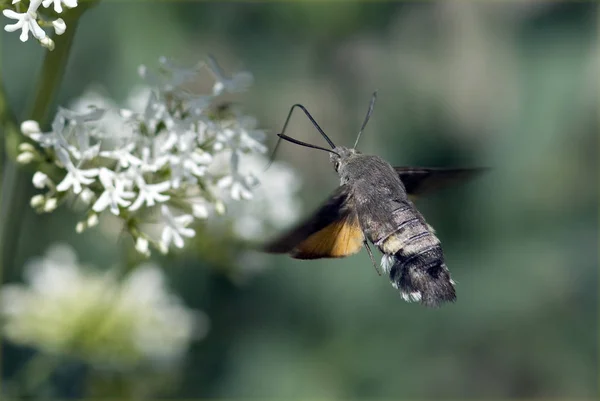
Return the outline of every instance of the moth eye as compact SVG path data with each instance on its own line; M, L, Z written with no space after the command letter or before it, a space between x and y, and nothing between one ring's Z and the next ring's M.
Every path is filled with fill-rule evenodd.
M336 172L338 171L340 164L339 162L336 162L334 167Z

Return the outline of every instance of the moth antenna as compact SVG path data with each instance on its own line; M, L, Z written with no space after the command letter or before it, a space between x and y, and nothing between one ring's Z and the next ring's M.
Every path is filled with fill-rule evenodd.
M375 91L372 96L369 106L369 108L358 135L353 148L356 149L358 143L362 133L366 126L373 112L374 107L377 96L377 91Z
M299 107L306 115L315 127L328 143L332 149L336 147L334 144L324 132L312 116L304 106L300 104L294 104L290 109L290 110L285 121L280 135L278 134L279 138L276 143L275 147L272 153L268 164L265 169L266 170L270 167L273 162L275 158L276 153L281 142L282 137L281 135L284 135L293 112L296 107Z
M339 157L339 154L333 150L322 147L315 145L310 144L293 138L283 134L277 134L280 138L298 145L302 146L316 149L321 150L338 155Z
M272 164L275 158L276 153L281 142L282 137L279 137L273 150L270 157L269 156L269 161L264 171L268 170Z

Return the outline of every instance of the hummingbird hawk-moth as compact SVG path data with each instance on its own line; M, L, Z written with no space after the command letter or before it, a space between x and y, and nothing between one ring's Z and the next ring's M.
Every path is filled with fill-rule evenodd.
M296 259L341 258L356 253L365 247L376 270L380 274L368 242L376 246L383 254L381 265L383 272L389 275L392 284L400 293L404 300L417 302L433 307L456 299L455 284L445 263L441 244L432 227L428 224L409 198L473 176L483 169L441 169L410 167L394 167L378 156L361 154L356 148L361 135L373 111L377 93L375 92L353 148L337 146L330 140L304 106L296 104L291 108L279 137L289 142L329 152L331 161L340 178L340 185L323 205L310 217L286 233L265 245L264 250L270 253L286 253ZM285 135L285 131L293 111L296 107L301 109L328 143L331 149L321 147L303 142Z

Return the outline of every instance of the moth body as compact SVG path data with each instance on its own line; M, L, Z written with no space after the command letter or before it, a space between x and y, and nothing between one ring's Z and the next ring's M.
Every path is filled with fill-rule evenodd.
M367 240L374 244L383 254L382 267L389 276L393 286L399 290L406 301L419 301L429 306L435 306L444 301L454 301L456 297L453 283L444 261L444 256L439 239L409 198L399 175L391 165L378 156L364 155L352 149L337 147L330 157L340 177L340 185L349 185L348 207L354 211L361 230Z

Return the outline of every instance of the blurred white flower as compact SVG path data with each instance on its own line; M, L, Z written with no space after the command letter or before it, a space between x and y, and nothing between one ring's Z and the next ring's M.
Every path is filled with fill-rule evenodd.
M186 227L195 219L191 215L185 214L175 217L171 212L167 206L164 205L160 208L165 222L161 237L161 249L168 249L172 242L176 247L181 248L185 245L182 237L186 237L190 238L195 236L195 230Z
M122 369L136 367L147 363L160 364L173 364L181 360L191 342L204 336L207 330L207 319L201 312L189 310L177 296L169 292L161 269L153 265L141 265L119 281L116 271L97 271L80 265L72 249L65 245L55 245L49 249L44 257L32 261L25 266L25 285L6 285L2 288L0 309L4 323L4 338L18 344L34 347L47 353L80 357L94 366Z
M138 175L136 178L136 184L139 190L137 199L130 205L129 210L134 211L138 210L143 205L150 207L154 206L155 204L165 202L170 199L170 196L162 193L169 190L172 184L168 181L164 181L156 184L147 184L142 176Z
M125 190L126 183L110 170L102 168L99 173L99 177L103 187L103 191L92 207L95 212L101 212L108 207L114 215L120 215L119 207L127 207L132 203L128 200L135 196L134 192Z
M298 220L302 210L299 194L301 186L301 179L290 166L283 162L276 161L265 171L268 160L264 155L251 153L242 155L234 162L240 171L245 171L252 179L252 198L243 202L228 202L229 221L232 222L235 234L242 239L250 241L262 241L286 228ZM227 161L231 156L225 151L215 162L215 168L227 168ZM222 187L233 191L232 186L227 186L233 181L228 174L226 183L220 182ZM240 194L231 194L232 199L244 195Z
M255 181L249 176L243 176L233 173L236 175L229 175L219 180L217 184L219 188L224 189L229 189L230 195L232 199L237 200L247 200L252 199L252 193L251 191L252 185Z
M92 169L82 170L77 168L71 161L68 153L64 148L56 147L56 155L61 163L67 170L67 174L61 182L56 187L57 191L62 192L72 189L73 193L78 194L82 191L82 187L89 185L94 182L99 170L97 169Z
M21 30L20 40L23 42L28 41L30 31L42 46L52 50L54 49L54 42L47 34L41 26L52 27L57 35L63 34L66 29L66 24L62 18L55 19L49 22L55 15L55 13L63 13L62 3L68 8L73 8L77 6L77 0L30 0L28 8L26 12L22 13L17 12L17 7L13 10L7 8L3 10L3 16L17 21L15 23L5 25L4 30L8 32L13 32L17 30ZM51 4L55 4L53 8L54 13L45 11L39 8L42 4L44 8L48 8ZM12 2L13 6L20 1L14 0Z
M192 213L196 218L201 219L207 218L209 215L209 211L207 206L203 200L195 200L191 199L189 200L192 207Z
M145 238L139 237L136 242L135 247L137 251L141 254L145 255L149 254L149 242Z
M213 74L216 81L213 87L213 94L218 95L225 91L233 92L246 90L253 82L253 78L252 75L246 72L240 72L235 74L230 78L226 76L216 61L213 57L209 57L208 61L211 68L210 70Z
M132 166L142 166L142 160L135 156L132 152L136 147L136 143L129 143L123 147L100 152L100 155L104 157L116 160L119 168L127 168L131 165Z
M244 90L249 82L245 73L228 79L213 60L187 68L176 65L162 57L157 74L141 67L141 75L155 86L150 89L139 86L133 90L128 101L128 109L119 107L96 89L87 90L85 97L72 102L72 110L59 108L49 132L42 132L35 120L22 123L22 133L45 149L43 157L33 148L23 149L22 161L48 163L54 166L42 171L56 171L57 165L65 175L49 177L50 182L58 182L56 187L41 184L46 181L38 175L34 185L49 188L49 196L57 192L57 202L78 195L88 206L87 212L101 213L106 209L125 220L125 226L133 236L141 253L148 254L143 239L156 249L167 251L172 244L177 248L184 247L184 239L192 237L196 231L187 227L197 219L205 219L214 211L224 211L224 202L252 199L258 180L238 162L244 155L266 153L265 133L259 129L256 119L232 108L221 116L214 111L222 106L218 95L191 92L188 87L207 68L223 87L218 94ZM151 217L161 214L158 230L144 231L147 226L157 222ZM47 210L37 201L37 210ZM80 232L87 227L83 222L78 227Z

